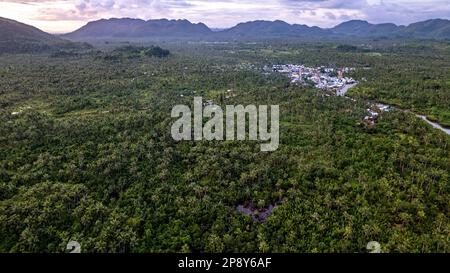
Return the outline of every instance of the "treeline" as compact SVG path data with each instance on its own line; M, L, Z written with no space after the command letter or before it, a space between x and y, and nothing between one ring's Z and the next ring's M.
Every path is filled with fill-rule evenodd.
M170 51L160 48L159 46L143 47L129 45L114 49L111 53L102 54L101 57L105 60L114 61L124 59L124 58L129 59L134 59L144 57L149 57L164 58L170 56Z

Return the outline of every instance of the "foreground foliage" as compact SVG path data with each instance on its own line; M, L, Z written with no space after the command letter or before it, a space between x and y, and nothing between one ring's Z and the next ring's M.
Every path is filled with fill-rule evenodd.
M0 71L0 246L1 252L63 252L69 240L80 241L83 252L364 252L368 241L379 241L384 252L449 252L449 204L450 138L408 113L397 111L382 114L377 125L368 127L360 123L367 107L365 95L398 100L398 104L420 108L427 113L434 106L438 114L449 109L441 100L449 97L448 74L436 72L442 63L438 60L428 63L416 56L430 51L400 50L385 57L357 53L339 52L329 45L182 45L168 45L173 53L169 58L122 58L112 63L93 54L58 57L19 55L2 56ZM281 112L281 146L275 153L261 153L257 142L174 142L170 135L170 110L174 104L192 104L193 97L198 95L220 104L279 104ZM285 62L328 65L327 59L339 66L358 67L355 77L368 79L354 91L356 102L341 97L325 96L323 91L290 85L288 80L278 75L264 75L258 68L265 64ZM272 204L278 204L266 222L258 222L236 210L238 204L266 208ZM426 85L432 80L435 85L412 90L417 101L404 97L403 87L420 84ZM434 79L416 79L410 69L413 65L428 75ZM429 90L422 95L415 90ZM387 67L391 74L381 72Z

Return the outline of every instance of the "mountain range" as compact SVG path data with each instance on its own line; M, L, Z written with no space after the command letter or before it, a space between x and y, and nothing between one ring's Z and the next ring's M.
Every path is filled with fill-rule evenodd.
M202 23L195 24L185 20L170 20L166 19L146 20L127 18L119 18L103 19L90 22L76 31L59 36L51 35L36 28L16 21L0 17L0 53L48 51L55 49L73 49L90 47L85 44L75 43L70 41L86 41L92 39L133 38L167 40L171 39L228 41L233 40L295 39L317 38L319 39L354 38L420 39L450 40L450 20L438 19L433 19L404 26L387 23L383 24L372 24L366 21L354 20L342 23L332 28L322 28L296 24L289 24L283 21L265 21L261 20L241 23L231 28L222 30L212 30Z
M262 20L240 23L231 28L218 31L213 31L202 23L194 24L186 20L170 20L164 19L143 21L139 19L121 18L122 19L113 18L93 21L73 32L63 35L63 37L70 39L103 38L183 38L223 40L236 39L256 40L260 39L285 38L335 38L339 37L376 38L400 38L450 40L450 20L436 19L415 23L408 26L398 26L392 23L378 24L372 24L366 21L354 20L342 23L332 28L310 27L306 25L290 24L280 20L272 21L266 21Z

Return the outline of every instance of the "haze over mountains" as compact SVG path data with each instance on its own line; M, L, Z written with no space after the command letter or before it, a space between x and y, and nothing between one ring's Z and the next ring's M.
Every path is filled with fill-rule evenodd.
M0 53L5 53L47 51L55 49L74 49L87 46L71 42L65 39L77 41L87 41L91 39L132 38L167 40L173 39L213 41L283 39L323 39L350 38L423 39L450 40L450 20L434 19L416 23L406 26L398 26L394 24L371 24L365 21L357 20L348 21L328 29L295 24L289 24L283 21L256 21L241 23L229 29L214 31L202 23L193 24L187 20L169 20L165 19L153 20L146 20L127 18L120 18L104 19L90 22L76 31L60 36L51 35L31 26L12 20L0 17Z

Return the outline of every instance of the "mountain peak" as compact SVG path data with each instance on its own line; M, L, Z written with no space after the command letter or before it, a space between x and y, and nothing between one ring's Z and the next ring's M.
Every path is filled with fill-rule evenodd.
M334 27L334 29L350 27L363 27L373 25L368 22L369 21L361 20L352 20L344 22L343 22Z
M90 22L81 28L71 33L66 34L65 37L74 39L95 38L100 38L137 37L167 37L190 36L198 36L205 35L212 32L207 26L201 23L197 24L194 24L185 19L170 20L165 18L161 19L152 19L145 21L145 20L129 18L109 18L111 19L106 19Z
M333 33L341 35L346 35L362 37L388 37L393 35L400 30L397 25L390 23L376 24L372 24L366 21L362 20L352 20L350 21L344 22L338 25L331 29Z
M440 39L450 39L450 20L442 19L431 19L424 21L411 24L405 28L404 32L408 35L418 38L422 38L433 39L437 38Z

